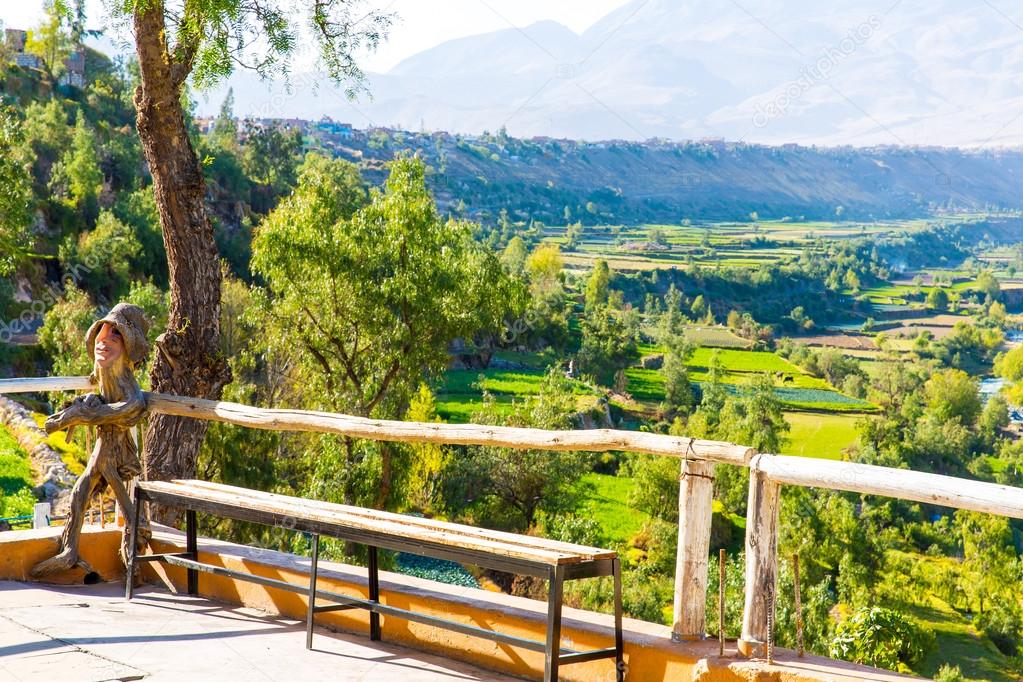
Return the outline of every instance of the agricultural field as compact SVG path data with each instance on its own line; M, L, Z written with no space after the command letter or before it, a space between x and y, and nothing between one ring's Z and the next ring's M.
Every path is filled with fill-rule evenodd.
M822 379L812 376L773 352L732 349L700 348L696 350L687 363L692 381L699 385L708 382L711 358L716 356L722 371L722 383L731 391L737 392L755 376L762 373L771 374L775 382L775 393L788 409L817 410L832 412L860 412L874 410L874 405L842 394ZM654 412L664 397L664 381L661 371L634 367L626 370L629 393L644 411Z
M828 459L841 459L844 450L854 443L858 436L856 425L860 415L807 413L799 412L786 412L785 417L790 426L787 442L780 454Z
M608 225L584 226L573 248L568 248L567 226L545 226L543 240L563 246L565 265L574 270L588 270L598 258L606 260L612 268L623 272L678 267L691 263L721 267L755 268L796 257L820 239L831 240L852 239L867 236L888 236L896 233L922 230L934 224L935 220L917 220L886 222L850 222L804 221L783 219L748 222L718 222L694 224L654 224L634 226ZM652 235L658 236L656 244L650 241Z
M607 541L613 546L619 546L624 544L644 527L652 518L646 513L632 507L628 504L635 482L633 478L595 473L587 473L580 482L589 491L579 513L598 522Z
M483 407L483 392L491 393L500 413L507 414L512 412L513 402L538 393L544 373L543 369L523 369L517 370L487 369L483 370L452 370L446 373L443 383L437 388L436 405L438 414L449 422L460 423L469 422L473 414ZM573 392L577 394L579 411L585 410L596 404L596 393L582 382L570 380Z

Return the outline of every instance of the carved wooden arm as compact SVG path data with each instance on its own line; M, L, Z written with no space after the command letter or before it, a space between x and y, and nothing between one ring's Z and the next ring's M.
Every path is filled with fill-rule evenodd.
M117 425L127 427L137 424L145 415L147 407L145 398L141 391L137 391L130 399L117 403L105 404L99 394L91 393L77 398L67 407L47 418L43 426L47 433L72 428L79 425Z

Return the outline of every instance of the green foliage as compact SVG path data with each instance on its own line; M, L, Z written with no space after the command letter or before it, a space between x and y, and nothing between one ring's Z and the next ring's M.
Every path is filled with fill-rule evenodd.
M936 373L925 383L924 390L926 395L928 415L938 423L944 423L955 420L964 426L972 426L976 421L982 408L978 391L977 382L961 370L950 369Z
M455 514L468 516L474 523L485 526L525 531L535 523L537 511L541 509L552 515L576 509L578 492L577 483L588 468L589 458L581 453L534 450L511 450L503 448L469 446L464 453L451 459L443 475L444 496L448 508ZM572 428L576 400L558 368L551 368L545 376L538 393L513 406L512 414L505 417L495 410L491 399L486 397L483 411L473 415L473 423L556 429Z
M126 293L130 286L130 280L133 275L132 260L138 257L143 249L133 230L119 220L110 211L101 211L94 230L82 233L77 242L68 242L61 246L60 259L65 270L77 279L85 289L91 292L100 300L115 301Z
M401 446L401 457L408 460L394 468L399 472L395 485L396 497L402 501L402 505L418 511L431 512L440 501L440 493L442 482L442 474L450 459L450 451L440 444L420 443ZM413 396L405 416L405 421L430 423L441 421L437 415L435 397L427 385L421 384L418 390Z
M920 628L912 621L898 611L879 607L870 607L858 610L838 625L836 636L831 644L830 655L836 658L894 670L900 669L900 664L910 666L921 660L933 643L933 636Z
M926 301L929 308L938 311L943 312L948 309L949 301L948 293L942 288L934 288L928 293Z
M96 318L96 310L84 291L69 283L66 290L45 317L43 325L38 332L39 344L52 361L54 375L73 376L88 374L92 371L92 364L88 357L85 341L85 335L89 327Z
M423 377L437 377L447 364L447 345L454 339L497 328L514 292L496 259L472 242L470 224L442 221L424 184L424 167L420 161L407 159L394 162L385 192L374 194L368 206L357 170L347 162L310 157L301 169L299 188L262 223L253 245L253 270L267 282L267 295L261 297L272 327L283 343L299 347L307 372L310 398L336 409L359 414L400 414Z
M607 303L608 297L608 288L610 277L610 270L606 261L602 259L598 259L595 264L586 284L585 295L585 304L586 310L593 310Z
M582 320L582 342L578 357L581 372L591 375L601 385L610 386L619 370L623 370L629 363L638 357L638 351L634 337L630 334L617 313L605 306L591 310Z
M0 108L0 277L10 274L28 250L31 244L28 230L33 219L34 199L32 192L30 171L31 163L25 144L20 124L15 114L10 109Z
M629 496L629 505L665 521L678 522L678 508L680 467L678 459L648 455L634 455L630 462L630 470L634 477L634 483Z
M995 373L1009 381L1023 381L1023 344L999 356L995 364Z
M965 678L962 673L959 666L953 666L945 664L941 667L935 675L933 679L937 682L965 682Z
M353 56L365 49L375 49L391 24L392 15L374 10L365 10L361 1L326 0L306 8L305 16L299 17L286 2L249 3L242 0L224 0L216 3L188 3L181 12L166 10L167 44L177 47L171 51L175 63L187 64L198 88L207 88L231 74L238 63L249 66L265 77L288 72L291 59L297 48L297 22L311 25L321 63L331 78L338 82L349 81L348 92L353 97L361 83L363 75ZM149 5L142 0L131 0L113 5L112 11L118 16L141 14Z

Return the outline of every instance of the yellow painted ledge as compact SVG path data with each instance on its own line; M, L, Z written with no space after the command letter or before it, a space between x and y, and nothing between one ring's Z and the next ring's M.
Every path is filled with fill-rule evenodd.
M792 651L777 648L775 664L738 658L730 641L724 658L719 658L717 641L672 643L669 628L631 619L624 619L625 655L629 682L666 680L733 681L771 680L780 682L866 680L887 682L914 678L815 656L797 658ZM540 641L545 638L546 603L473 588L444 585L410 576L381 572L381 602ZM535 679L543 675L543 654L392 617L381 616L383 639L490 669ZM201 538L199 546L201 562L308 586L308 558ZM199 573L199 592L206 597L304 620L307 600L298 594L223 577ZM0 533L0 579L27 581L30 566L55 552L60 528ZM563 645L580 650L613 646L613 620L610 616L566 608L563 615ZM105 580L124 580L124 571L117 557L120 529L85 526L81 554ZM368 597L365 569L322 560L319 564L318 589ZM561 680L575 682L602 682L616 679L612 659L561 667ZM318 614L317 625L368 635L368 612L355 610ZM162 583L175 592L185 591L185 570L146 563L143 576L147 582ZM184 534L165 527L155 527L152 552L184 551ZM85 575L78 569L59 575L52 583L81 583Z

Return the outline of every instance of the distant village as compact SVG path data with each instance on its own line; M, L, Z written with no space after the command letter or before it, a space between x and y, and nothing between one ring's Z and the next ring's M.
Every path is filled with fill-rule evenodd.
M19 67L27 69L43 70L45 65L42 59L37 55L26 51L26 45L28 41L28 31L19 29L5 29L5 48L10 57L10 61ZM58 85L84 88L86 83L86 71L85 46L78 45L64 60L64 69L58 80Z

